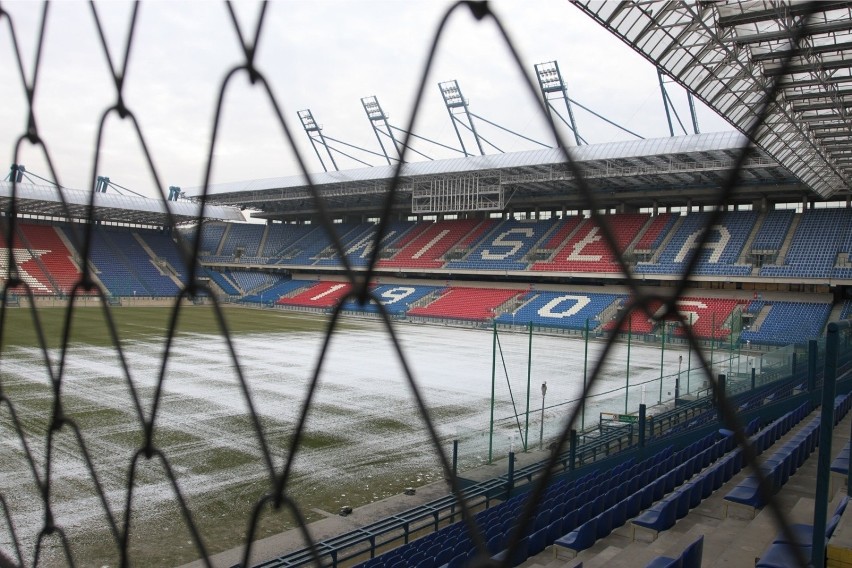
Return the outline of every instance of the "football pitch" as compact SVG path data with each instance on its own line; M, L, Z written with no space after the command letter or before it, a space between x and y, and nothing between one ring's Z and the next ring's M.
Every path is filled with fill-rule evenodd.
M210 554L238 546L244 540L252 507L271 488L270 475L236 371L239 363L276 472L292 459L292 472L285 491L309 522L336 513L342 505L357 507L443 478L439 462L416 406L409 382L381 321L344 317L329 344L298 451L289 456L289 445L318 361L327 323L326 315L226 307L223 312L237 355L233 360L210 306L188 306L180 311L178 330L163 368L166 330L171 316L170 308L124 307L111 309L130 376L125 375L99 308L76 309L69 346L60 370L60 348L66 309L37 309L54 378L61 372L61 399L63 414L77 426L92 464L90 468L69 425L53 433L49 497L56 524L64 529L78 565L113 566L119 562L106 511L96 492L92 472L96 472L112 516L121 530L127 508L130 463L144 445L143 417L150 420L159 379L163 377L152 442L163 455ZM539 336L530 350L525 333L501 334L502 362L493 373L492 331L403 323L394 326L418 388L448 452L451 438L460 438L460 469L478 466L487 460L492 377L495 385L495 457L501 457L512 443L519 449L528 383L532 383L533 409L540 409L539 384L547 380L546 438L559 432L582 390L583 341L564 337ZM0 480L28 564L45 515L39 482L45 481L48 427L56 399L29 309L9 309L3 335L0 385L21 425L16 429L7 403L0 408ZM146 566L177 565L199 557L162 460L139 455L131 504L131 562ZM597 421L598 412L624 410L624 345L617 344L587 405L586 416ZM678 351L672 350L664 362L657 347L633 346L630 377L637 385L659 376L661 363L667 372L678 371ZM256 537L263 538L294 527L294 517L286 512L264 515ZM48 566L66 564L57 534L44 539L41 562ZM0 548L8 553L14 549L7 529L0 529ZM530 446L537 446L541 413L533 417ZM603 343L591 342L588 361L596 361ZM27 461L19 429L33 457L34 467Z

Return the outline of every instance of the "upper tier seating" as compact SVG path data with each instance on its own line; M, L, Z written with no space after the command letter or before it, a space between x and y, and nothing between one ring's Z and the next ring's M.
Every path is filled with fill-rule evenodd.
M736 262L757 219L757 213L753 211L738 211L726 213L718 224L711 228L711 236L704 249L699 252L700 258L693 273L704 275L749 275L752 270L751 265L738 265ZM655 263L641 262L636 265L636 272L648 274L679 274L684 271L693 254L695 254L705 226L709 218L710 213L693 213L684 217L682 223L659 257L659 261Z
M652 251L657 249L671 228L679 217L679 215L668 213L663 213L655 217L648 228L636 244L633 250Z
M267 226L267 231L266 240L259 256L272 259L282 258L284 251L294 243L316 228L316 226L305 224L292 224L275 223Z
M366 267L374 253L374 246L378 225L372 224L364 224L366 229L362 232L354 231L349 235L349 239L343 241L343 248L351 266L358 267ZM385 234L382 239L381 248L393 247L393 243L403 238L405 234L415 226L414 222L403 221L389 223ZM334 254L333 261L335 265L343 265ZM329 264L329 260L317 261L318 266Z
M524 305L514 313L510 312L504 313L497 317L497 322L507 324L526 324L531 323L538 326L557 327L576 329L585 329L586 319L590 320L590 329L595 329L598 325L598 318L603 311L621 297L614 294L543 292L530 292Z
M258 249L265 230L265 226L256 224L234 223L229 223L228 230L221 245L220 255L225 256L237 256L238 251L241 251L239 256L252 257L258 257Z
M845 270L834 268L838 252L847 234L840 235L837 230L852 227L852 209L808 209L803 214L782 265L764 265L760 270L760 276L776 277L830 278L835 270Z
M396 284L392 285L380 285L372 289L372 294L378 298L387 311L392 314L403 314L407 312L412 304L424 298L429 295L443 291L444 287L434 286L416 286ZM353 311L378 312L378 307L372 299L367 305L362 306L352 299L343 304L344 309Z
M791 210L773 210L768 212L751 245L751 250L756 251L777 251L781 248L794 217L794 212Z
M741 341L771 345L782 346L795 343L804 343L821 335L822 329L826 322L831 310L831 303L766 302L769 307L769 311L759 330L744 330L741 335Z
M602 236L600 227L594 219L586 219L568 242L558 250L549 261L536 262L531 269L538 271L589 272L596 273L614 273L622 270L615 260L614 253ZM618 250L624 252L648 220L648 214L620 214L605 217L617 241Z
M407 233L403 239L396 245L400 250L393 258L380 260L378 267L421 268L441 268L444 264L443 256L453 247L462 242L465 237L480 236L491 224L486 221L465 219L422 224Z
M218 221L208 221L201 226L201 240L199 248L199 256L212 255L216 255L226 228L226 223ZM193 229L187 233L190 239L195 237L195 231Z
M276 303L282 305L287 305L320 308L330 308L336 306L340 299L350 292L352 286L348 283L329 281L319 282L291 297L281 297Z
M413 316L441 317L466 320L483 321L493 317L496 308L523 292L521 290L491 289L460 287L449 288L449 289L436 300L426 306L413 308L408 313Z
M451 261L446 264L446 268L453 269L496 270L525 270L529 263L524 257L544 236L554 225L556 220L539 221L533 220L505 220L496 225L484 238L480 239L478 243L463 260Z
M324 265L339 266L339 262L332 247L332 242L324 227L317 225L310 231L306 233L298 240L282 251L280 263L288 265ZM334 229L341 241L345 241L363 233L370 228L365 224L352 224L342 223L333 225Z

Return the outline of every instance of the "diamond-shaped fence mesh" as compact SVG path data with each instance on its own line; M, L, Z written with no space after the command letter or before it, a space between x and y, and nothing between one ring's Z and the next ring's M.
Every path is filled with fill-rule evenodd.
M0 426L3 464L0 473L1 565L159 565L201 557L205 563L222 542L244 545L243 564L260 561L252 552L256 540L289 526L302 531L305 547L300 560L281 560L268 565L351 564L372 556L378 533L357 535L350 543L362 553L348 557L309 532L308 522L315 517L310 496L321 485L335 486L333 473L320 482L305 482L306 469L335 471L334 459L316 456L342 450L332 427L355 428L342 412L336 418L324 403L326 394L341 386L328 378L355 370L334 360L339 335L348 328L342 305L376 300L371 290L399 183L400 163L384 197L368 265L352 268L321 193L311 183L283 110L253 58L263 36L265 10L287 8L262 4L255 30L241 28L229 4L232 29L219 31L222 37L236 34L245 60L224 72L204 176L204 196L209 189L225 91L233 79L244 76L269 99L275 119L303 170L322 224L337 253L350 289L323 323L322 342L305 347L296 339L266 344L257 335L243 343L230 328L228 311L199 275L202 222L191 231L179 230L173 217L168 224L187 269L179 295L172 300L162 343L143 345L120 336L127 323L94 274L91 262L96 223L76 223L66 232L81 272L66 302L62 321L46 321L12 244L18 242L18 185L14 180L3 223L5 243L3 305L0 314ZM599 384L607 366L621 365L625 335L613 331L598 341L582 372L583 388L558 394L561 420L547 425L548 460L538 471L507 541L508 555L493 559L473 514L476 506L455 470L433 393L420 379L428 362L415 361L403 329L377 300L379 325L369 340L384 343L391 374L407 394L406 406L386 409L377 428L421 430L428 446L409 449L438 464L454 498L434 516L435 525L461 519L479 554L470 565L511 565L551 481L559 474L611 455L612 447L583 453L574 446L586 438L581 426L603 409L594 402L607 391ZM624 331L634 310L678 325L693 380L716 405L706 410L733 432L747 463L755 463L754 451L747 443L744 428L712 370L726 356L731 377L743 360L733 350L698 337L678 306L701 255L692 256L676 285L651 294L639 283L618 247L614 231L558 130L549 124L588 209L621 268L631 299L616 315L611 329ZM524 424L525 371L534 352L564 339L502 334L495 327L492 355L501 386L496 396L506 403L491 422L505 428L496 454L505 455L506 445L535 444L541 419ZM53 169L51 141L41 138L36 113L40 56L28 70L23 63L11 16L0 7L0 34L12 40L19 66L3 75L24 85L29 106L27 127L12 150L14 164L26 144L40 148L50 166L50 178L59 186L60 172ZM238 411L226 416L210 415L211 408L183 408L172 379L198 363L194 334L201 327L218 338L205 355L222 374L181 383L181 388L219 389ZM163 190L141 127L122 95L137 20L134 8L122 55L109 48L94 4L90 6L115 86L113 101L102 117L117 116L133 125L152 175ZM465 10L483 26L495 26L519 70L525 68L501 22L485 3L462 2L450 9L435 31L407 131L413 131L431 65L448 21ZM270 392L258 389L251 379L262 358L265 373L276 367L293 367L305 377L298 394L289 393L275 421L268 419ZM214 503L203 499L218 461L225 461L237 477L251 471L252 484L229 484L229 497ZM744 145L717 194L718 207L706 216L707 228L720 222L751 148ZM777 93L779 80L769 83L748 135L755 138ZM764 357L764 376L789 370L793 354L780 350ZM672 391L674 371L655 377L635 377L634 387ZM94 320L100 332L82 344L75 330L84 320ZM7 346L21 333L33 334L32 348L14 351ZM74 218L63 193L57 189L58 217ZM787 526L787 514L767 495L768 505L781 526ZM102 154L103 122L92 160L95 173ZM806 13L791 42L794 48L807 29ZM200 298L208 308L203 323L195 322ZM377 457L392 466L395 458L374 447ZM192 451L206 456L199 463L182 459ZM36 43L40 54L47 28L40 26ZM39 383L19 381L21 374L38 376ZM700 250L712 232L704 231L696 248ZM315 320L305 320L304 329L317 332ZM95 192L89 203L89 219L94 219ZM168 513L172 520L163 524L157 513ZM564 465L568 450L577 463ZM24 298L24 308L14 307L16 297ZM663 435L664 423L648 434ZM233 522L216 524L213 518L228 518ZM395 526L410 528L397 516ZM429 479L413 475L411 484ZM81 379L96 375L96 384ZM373 498L385 496L373 487ZM464 442L465 432L452 433Z

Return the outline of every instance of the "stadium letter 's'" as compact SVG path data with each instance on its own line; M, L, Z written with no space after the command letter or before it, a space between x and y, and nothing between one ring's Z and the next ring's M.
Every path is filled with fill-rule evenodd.
M592 262L597 262L602 259L602 255L585 255L581 253L586 246L601 240L601 236L597 234L599 229L596 225L580 240L573 245L571 254L568 256L567 260L571 261Z
M310 298L311 301L315 301L320 299L337 291L349 285L348 284L342 283L340 284L336 284L330 287L330 288L319 294Z
M719 240L714 242L707 242L703 247L712 251L708 261L711 263L718 263L723 253L731 238L731 234L725 226L721 225L715 225L710 229L719 232ZM703 230L699 230L690 234L675 257L673 262L683 262L691 251L698 246L697 241Z
M570 295L564 295L554 298L538 310L538 315L542 317L558 319L562 319L571 317L577 314L592 301L588 296ZM560 311L555 311L560 305L569 302L575 302L571 306L564 310Z
M533 228L526 228L513 228L498 235L491 243L492 246L504 246L509 247L508 251L502 253L496 252L492 252L488 249L483 249L480 257L484 260L503 260L517 253L526 243L520 240L508 240L504 238L514 234L529 238L533 237L534 233Z
M423 247L416 253L410 258L415 259L419 259L434 246L448 234L450 233L450 229L443 229Z
M368 258L374 249L375 230L370 230L368 235L364 237L347 250L344 252L347 256L352 255L361 249L360 258ZM381 241L383 243L395 235L396 231L392 230L385 234Z
M384 305L388 305L396 303L410 296L416 292L416 288L412 287L404 287L400 286L386 290L380 294L381 302Z

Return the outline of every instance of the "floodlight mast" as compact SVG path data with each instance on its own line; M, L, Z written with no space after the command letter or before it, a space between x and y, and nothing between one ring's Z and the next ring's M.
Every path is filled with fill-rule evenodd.
M304 110L298 111L298 115L305 131L309 138L312 146L325 172L329 171L328 170L316 145L316 141L313 133L316 133L319 138L319 143L325 148L330 160L334 167L335 171L340 171L329 148L322 133L322 130L315 120L309 108Z
M481 155L485 155L479 136L476 130L470 113L468 107L468 101L463 97L457 80L450 81L439 83L439 87L454 128L462 148L463 152L466 157L471 155L466 149L461 135L457 125L457 121L472 132ZM467 123L461 121L458 115L463 115L466 119Z
M582 145L583 140L579 134L576 124L570 99L568 95L567 89L556 61L535 64L535 68L541 92L546 109L553 122L554 114L566 124L573 133L575 141L578 146ZM563 100L567 109L568 121L563 119L551 102L559 99Z
M382 140L380 134L386 134L380 129L380 125L384 125L385 130L392 142L400 161L403 161L399 146L394 136L386 114L384 112L375 96L369 96L361 99L362 104L378 141L383 154L389 165L393 165L391 159L387 152Z
M671 115L674 115L684 133L687 134L686 130L672 102L667 90L665 78L660 68L657 68L658 78L667 119L669 130L672 137L675 135ZM694 133L698 134L699 130L693 97L689 91L687 91L687 99Z

